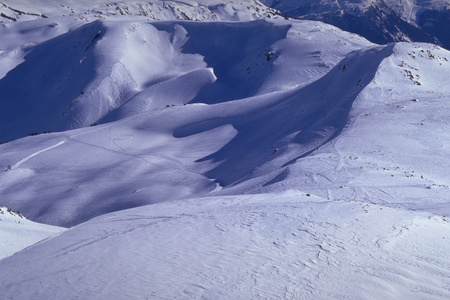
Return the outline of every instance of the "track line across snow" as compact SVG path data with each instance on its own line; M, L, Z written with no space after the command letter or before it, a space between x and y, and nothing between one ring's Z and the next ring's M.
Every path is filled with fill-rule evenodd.
M52 149L60 146L64 144L67 141L63 140L65 141L61 141L54 145L39 151L32 154L21 160L15 164L10 168L14 169L17 168L24 163L34 157L42 153Z

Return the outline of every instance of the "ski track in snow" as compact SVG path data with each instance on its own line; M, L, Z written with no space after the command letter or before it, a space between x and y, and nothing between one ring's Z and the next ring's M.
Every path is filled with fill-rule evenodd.
M29 160L34 157L40 154L60 146L64 144L69 140L73 140L76 137L81 136L87 133L88 132L83 132L73 135L71 135L68 140L64 140L59 142L54 145L38 151L32 154L31 154L18 162L11 167L12 169L16 169ZM93 129L95 130L91 130L90 134L91 133L100 129ZM111 141L112 144L113 140L113 138Z
M59 145L63 145L66 141L61 141L54 145L44 149L36 152L30 155L18 162L12 166L12 169L16 169L17 168L24 163L34 157L42 153L52 149L61 146Z

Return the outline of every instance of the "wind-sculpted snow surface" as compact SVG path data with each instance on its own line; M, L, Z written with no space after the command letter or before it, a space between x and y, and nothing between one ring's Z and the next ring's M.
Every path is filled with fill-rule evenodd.
M34 133L65 130L87 126L100 121L111 121L168 105L181 105L191 101L218 102L243 98L255 95L269 76L274 64L266 57L271 46L285 37L290 26L279 26L263 21L236 24L220 23L215 24L165 23L151 24L140 22L109 22L95 21L36 46L29 47L22 63L6 74L0 81L0 92L6 104L0 111L0 141L8 141ZM254 70L248 69L252 62L261 66L254 66Z
M449 152L445 137L447 133L449 54L436 47L404 45L373 46L362 40L338 31L330 26L307 21L295 22L281 21L272 23L258 21L249 23L206 25L206 34L223 33L216 38L201 42L202 24L164 23L155 25L143 24L135 27L147 27L141 34L151 34L160 39L149 60L149 68L133 62L131 54L121 53L122 64L135 79L133 84L140 87L133 96L118 98L106 86L124 92L122 84L130 84L126 79L105 75L94 78L90 85L97 96L79 104L88 112L104 112L101 100L123 102L103 118L105 124L72 131L35 136L2 145L1 159L3 167L0 184L4 204L20 210L31 219L56 225L71 226L107 212L164 201L211 193L224 194L281 190L287 188L307 189L326 198L363 198L378 203L389 201L409 209L419 209L446 215L449 210L445 195L449 186L444 180ZM214 105L182 104L216 85L219 90L233 84L233 75L241 76L255 76L258 86L249 97L228 101L227 96L209 99L222 102ZM230 52L217 57L215 45L240 43L240 35L255 39L247 46L257 45L258 53L250 56L242 46L244 57L236 60L237 47L229 46ZM119 36L134 23L122 25L107 25L106 32L99 42L113 43L116 32ZM101 69L112 65L117 49L107 52L104 47ZM259 28L273 35L272 40L258 33ZM236 86L250 87L253 81L244 80ZM366 176L372 177L371 184L361 184ZM313 41L311 37L328 37L328 40ZM330 50L328 45L335 44L341 47ZM405 189L412 189L413 193L405 193ZM74 117L82 116L82 109ZM355 130L362 133L351 136ZM239 25L244 31L238 34Z
M277 168L281 170L301 158L310 155L314 150L333 140L345 127L353 101L363 88L372 80L379 65L383 59L392 54L393 44L389 46L371 49L358 52L352 52L324 77L309 85L282 95L276 102L247 112L245 107L236 111L240 114L221 117L215 116L211 119L181 127L174 132L174 137L183 137L193 135L226 124L230 124L239 132L233 139L217 152L207 156L199 161L211 160L219 164L205 174L215 180L222 186L226 187L254 177L252 173L273 159L275 153L283 158L279 159ZM291 157L291 153L285 155L289 146L296 147L296 157ZM365 68L364 72L359 71L361 66Z
M133 298L234 299L335 299L349 297L357 299L444 299L449 297L450 271L450 226L447 219L429 214L398 209L357 201L333 201L292 191L275 194L204 198L157 204L102 216L74 228L49 241L25 250L0 262L0 284L3 299L64 299L76 297L87 299Z
M224 187L243 179L256 168L278 156L273 156L274 148L288 145L292 138L280 141L297 130L312 132L316 129L306 127L316 122L324 122L324 114L339 103L347 105L338 120L326 118L331 126L324 139L298 141L306 154L343 127L352 101L361 88L351 82L346 99L336 94L338 101L329 108L313 103L317 101L333 101L326 94L318 97L308 95L316 87L323 89L333 75L311 85L316 80L325 74L349 52L370 45L367 41L338 31L330 26L311 22L268 22L263 20L246 23L173 23L97 22L77 28L62 36L39 45L27 55L25 61L7 74L0 82L11 104L2 108L3 139L67 128L88 126L84 129L36 136L3 145L2 160L13 168L2 173L2 189L5 205L14 205L32 219L59 225L70 226L106 212L172 199L211 192L219 184ZM61 68L54 67L60 76L44 71L42 76L32 77L40 70L34 68L35 64L51 61L56 48L61 56L68 55L75 66L63 64ZM344 77L332 84L344 92L348 85L337 83L348 75L337 67L330 72ZM225 102L215 105L186 104L201 96L203 102ZM301 108L310 116L297 124L286 123L302 117ZM185 132L197 123L204 124L196 134ZM247 157L251 153L255 154L244 165L239 157ZM368 71L364 84L369 81L374 70ZM96 127L88 127L100 120L106 124ZM341 46L329 51L328 46L334 43ZM54 188L48 190L46 182L54 182ZM315 41L312 37L329 37L329 41L322 39ZM276 122L282 122L284 128L278 131ZM38 102L35 98L43 87L48 87L43 90ZM26 69L25 78L20 77L21 69ZM254 138L248 139L254 126ZM225 163L221 162L224 155L229 155ZM217 125L209 125L213 117ZM36 139L32 147L28 139ZM209 35L207 39L201 39L202 34Z
M284 19L257 1L120 1L0 1L0 81L0 202L34 221L73 228L33 246L29 245L63 230L20 220L22 215L0 216L0 247L6 257L26 246L30 247L0 261L1 299L47 299L176 298L243 299L262 298L329 299L352 297L359 299L449 299L449 203L450 129L450 52L435 45L416 43L376 44L321 22Z

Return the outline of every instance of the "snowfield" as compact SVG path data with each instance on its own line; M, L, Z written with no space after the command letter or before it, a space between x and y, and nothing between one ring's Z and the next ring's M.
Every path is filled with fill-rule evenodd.
M360 299L446 299L449 295L450 274L449 253L450 226L447 219L430 214L393 208L360 201L332 201L300 192L291 191L273 194L204 198L162 203L104 215L69 230L63 234L0 262L1 269L2 295L3 299L43 299L54 298L109 299L117 297L126 298L237 299L325 299L346 297Z
M47 238L55 235L64 231L64 228L46 225L33 222L27 219L18 212L14 212L10 209L6 207L0 207L0 238L1 242L0 255L0 259L10 256L19 251L29 246Z
M0 8L0 82L0 203L30 219L2 207L0 218L0 281L1 299L109 299L113 298L192 299L443 299L450 298L450 172L450 52L436 45L423 43L374 44L361 37L317 21L289 20L257 1L156 1L148 2L58 1L52 2L0 1Z

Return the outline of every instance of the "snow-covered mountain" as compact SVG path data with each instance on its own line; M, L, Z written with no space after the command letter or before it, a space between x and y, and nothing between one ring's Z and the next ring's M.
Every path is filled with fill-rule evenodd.
M0 17L4 22L13 21L29 20L63 16L75 20L80 20L89 22L98 19L108 19L118 17L131 17L134 19L141 17L150 21L161 20L182 20L205 21L235 21L254 20L263 17L271 17L279 14L279 12L266 6L257 0L246 0L245 2L231 1L205 0L190 0L184 1L174 0L170 1L160 0L149 1L129 0L109 2L110 1L99 1L81 0L77 1L63 0L50 1L46 0L37 0L32 2L25 0L2 0L0 3Z
M81 130L37 135L5 144L1 155L4 165L12 168L3 174L5 205L13 205L32 219L59 225L73 225L106 212L123 208L211 192L218 186L229 186L242 180L262 164L276 158L272 153L275 148L290 145L289 141L282 141L284 136L320 120L333 106L324 108L308 103L283 105L277 103L302 101L302 95L318 87L307 87L334 68L349 52L372 45L359 37L339 31L328 25L311 22L268 21L261 20L244 23L194 23L98 22L87 24L39 45L24 57L24 61L0 80L0 90L11 97L1 117L3 140L11 140L34 132L38 133L76 128ZM289 125L280 133L276 132L283 122L288 121L289 106L303 105L304 112L311 105L310 118L306 124ZM229 143L232 147L222 168L214 161L222 158L207 158ZM251 137L260 154L245 150L247 144L239 141ZM91 167L104 169L104 176L85 177ZM348 92L342 85L343 93L352 95L363 87L352 84ZM44 203L64 202L68 205L30 205L37 198ZM267 107L281 106L271 117L265 115ZM273 128L273 137L268 138L269 123ZM48 189L45 182L54 182L54 188ZM245 152L255 158L242 160ZM66 153L61 156L52 155L53 151ZM343 127L344 115L336 126ZM184 154L184 149L194 147L193 151ZM257 124L266 124L258 130L253 127ZM35 139L34 147L29 144L29 139ZM19 181L22 188L13 188ZM329 84L329 79L324 79L323 85ZM218 105L206 106L194 102ZM205 123L196 129L195 123ZM28 163L38 164L28 169ZM94 127L93 123L105 123ZM50 159L40 160L48 155ZM328 49L333 44L338 47Z
M9 226L23 226L19 215L8 214L8 222L0 221L0 248L9 249L0 262L0 299L84 298L88 299L135 298L291 298L296 299L365 298L450 298L449 192L450 133L450 52L434 44L401 42L378 45L358 36L322 22L284 18L258 1L89 1L1 1L0 47L0 204L19 211L32 221L71 228L67 230L29 222L31 231L40 231L31 240L29 232L8 231ZM412 23L398 8L387 2L385 6ZM30 245L55 234L59 236Z
M283 12L288 17L323 21L336 26L344 30L356 33L376 43L382 44L394 41L404 41L427 42L439 44L448 49L450 48L450 38L448 34L450 27L450 6L448 1L442 0L425 1L421 0L384 0L370 1L366 0L344 1L322 0L262 0L266 4Z

